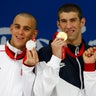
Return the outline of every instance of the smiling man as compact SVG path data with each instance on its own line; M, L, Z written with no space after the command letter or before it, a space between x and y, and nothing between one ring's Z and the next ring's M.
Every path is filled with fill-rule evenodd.
M58 17L57 24L58 29L59 29L67 34L67 41L66 39L64 43L67 43L61 48L62 52L62 55L65 54L65 58L63 58L60 65L62 64L64 66L60 67L59 76L59 81L56 86L53 87L55 88L52 88L51 93L52 95L49 96L81 96L81 93L83 96L84 90L84 83L83 76L84 64L82 56L84 51L85 50L90 47L89 45L85 43L84 39L82 37L82 27L84 27L86 19L84 17L83 19L82 12L79 6L75 4L63 4L58 10L58 14L57 12ZM52 49L54 48L55 50L53 51L57 51L56 46L58 46L58 42L60 42L56 35L59 33L56 33L54 37L52 43L47 46L44 47L40 49L38 53L39 55L39 60L41 61L45 60L44 61L48 62L50 59L53 52ZM46 86L48 85L44 85ZM44 87L46 88L48 87ZM69 91L70 89L70 93ZM45 96L47 96L46 94Z

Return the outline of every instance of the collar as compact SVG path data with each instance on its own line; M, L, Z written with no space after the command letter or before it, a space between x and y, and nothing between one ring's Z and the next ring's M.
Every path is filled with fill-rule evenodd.
M65 50L67 54L68 52L68 56L69 55L74 58L78 57L82 55L85 49L84 47L84 43L83 43L78 46L69 45ZM78 48L80 49L77 55L75 55L75 51L76 47L80 47Z
M26 53L26 49L23 51L20 50L12 46L9 42L8 40L7 43L5 46L5 51L10 58L13 59L19 60L20 59L24 58L24 57Z

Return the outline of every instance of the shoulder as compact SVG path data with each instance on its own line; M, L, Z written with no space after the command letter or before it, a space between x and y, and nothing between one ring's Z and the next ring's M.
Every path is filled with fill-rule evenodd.
M39 49L38 52L42 52L43 50L43 52L47 51L51 51L51 47L52 46L48 45L46 46L45 46Z
M52 50L50 45L43 47L39 50L38 51L39 60L42 61L48 62L50 59L52 55Z

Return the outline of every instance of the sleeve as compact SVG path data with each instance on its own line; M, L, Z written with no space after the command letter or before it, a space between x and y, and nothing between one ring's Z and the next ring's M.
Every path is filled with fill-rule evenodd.
M23 92L23 96L33 96L32 93L33 95L32 89L33 91L33 86L35 79L35 75L33 71L34 69L34 67L30 67L26 66L23 64L22 65L22 82Z
M95 64L85 64L84 67L85 68L84 71L85 69L84 74L84 79L85 91L87 96L96 96L96 90L95 92L96 88L96 75Z
M33 88L34 92L34 96L51 96L52 92L53 92L54 88L58 82L59 78L59 67L60 69L59 64L61 62L61 58L60 60L59 58L54 56L53 54L49 62L48 63L42 62L39 63L36 70L37 70L36 73L36 78L34 86L34 90Z

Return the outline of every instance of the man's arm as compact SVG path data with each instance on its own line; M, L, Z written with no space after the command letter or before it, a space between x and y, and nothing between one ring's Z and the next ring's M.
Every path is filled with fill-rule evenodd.
M95 46L94 48L90 48L85 51L83 55L84 63L85 63L84 66L84 79L85 91L87 95L88 96L96 96L96 90L95 92L96 86L96 51L93 50L96 50Z
M35 67L39 60L38 61L38 56L35 48L31 49L33 50L27 50L27 53L24 59L23 58L22 71L22 82L23 92L24 96L33 96L33 87L35 80L36 74L35 76L34 69Z

